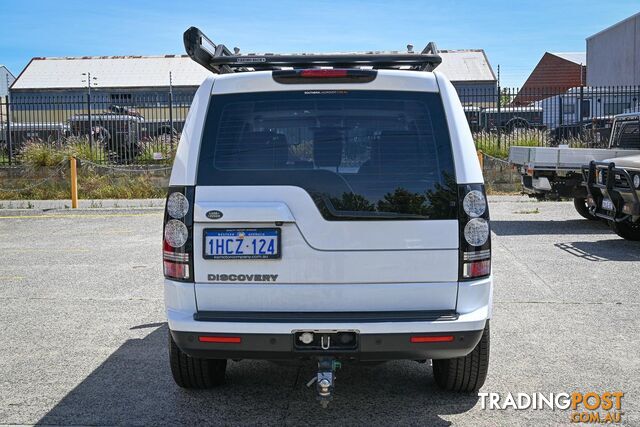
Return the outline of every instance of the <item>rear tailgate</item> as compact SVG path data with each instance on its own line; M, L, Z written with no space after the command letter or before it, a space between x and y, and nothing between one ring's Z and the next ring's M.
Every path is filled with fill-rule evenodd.
M196 296L199 310L233 310L239 307L249 311L288 310L386 310L402 308L408 310L438 310L455 308L458 270L458 224L456 220L427 221L413 222L409 228L405 223L386 221L365 224L370 228L346 226L343 222L324 222L310 196L299 187L273 187L257 189L249 187L197 187L194 217L194 232ZM208 229L240 229L279 228L281 235L280 259L204 259L204 231ZM213 210L219 211L224 216L217 220L207 218L206 213ZM253 202L233 202L247 199Z
M293 311L452 310L456 307L459 253L458 249L457 190L452 150L443 106L438 93L426 92L345 90L286 91L213 95L203 137L198 167L194 217L194 269L198 310ZM255 241L269 242L267 251L258 255Z

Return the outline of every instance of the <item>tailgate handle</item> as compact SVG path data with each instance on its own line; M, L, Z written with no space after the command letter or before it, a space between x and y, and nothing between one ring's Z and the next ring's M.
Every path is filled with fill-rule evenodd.
M295 222L295 219L287 205L281 202L195 202L194 220L202 222L275 222Z

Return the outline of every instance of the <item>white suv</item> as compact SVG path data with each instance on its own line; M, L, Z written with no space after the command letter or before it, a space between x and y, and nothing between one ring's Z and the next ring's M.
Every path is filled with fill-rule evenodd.
M481 170L463 109L451 83L438 72L389 69L395 67L429 70L441 60L437 54L403 54L251 56L232 55L221 45L215 46L194 27L185 33L185 44L191 57L219 74L208 77L198 89L185 124L171 176L165 216L163 254L171 368L176 384L189 388L204 388L223 383L228 359L318 359L317 389L320 400L329 400L339 361L432 360L435 382L444 389L467 392L477 390L485 381L489 357L489 320L492 310L489 216ZM334 65L340 68L321 68L317 65Z

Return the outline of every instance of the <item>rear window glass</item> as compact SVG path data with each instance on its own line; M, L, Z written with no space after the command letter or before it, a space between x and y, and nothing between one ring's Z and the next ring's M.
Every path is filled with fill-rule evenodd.
M205 126L199 162L197 184L222 186L245 185L265 186L288 185L301 187L308 192L326 220L446 219L455 217L457 194L451 146L442 102L438 93L378 91L293 91L219 95L212 97Z
M633 149L640 148L640 120L629 120L625 121L616 121L614 127L612 134L612 146Z

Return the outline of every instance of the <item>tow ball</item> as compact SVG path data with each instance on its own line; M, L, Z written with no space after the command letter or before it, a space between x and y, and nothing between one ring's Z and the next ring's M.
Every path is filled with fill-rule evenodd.
M329 403L333 398L333 392L336 378L335 371L341 367L341 363L333 358L329 357L322 357L318 359L318 370L317 375L310 380L307 384L307 387L311 387L315 382L316 386L317 400L319 400L323 408L327 407Z

